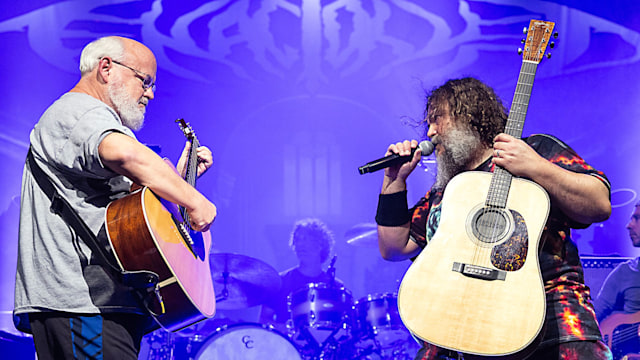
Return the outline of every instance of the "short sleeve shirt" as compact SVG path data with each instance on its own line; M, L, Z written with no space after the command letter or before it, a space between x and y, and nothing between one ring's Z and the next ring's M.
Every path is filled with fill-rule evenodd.
M596 311L597 319L601 321L611 314L621 312L630 314L640 311L640 271L639 264L640 258L635 258L620 264L609 273L602 286L598 295L594 301L594 306Z
M552 203L549 215L540 240L544 245L540 255L540 266L545 287L547 307L546 322L546 330L541 346L553 345L558 343L579 340L595 340L601 337L590 299L590 290L584 283L583 271L576 244L570 239L570 228L586 228L590 224L581 224L572 220ZM524 139L538 154L553 163L570 171L592 175L600 180L610 189L610 185L604 173L598 171L585 162L573 149L555 137L548 135L533 135ZM443 194L442 190L432 188L410 211L412 216L410 238L424 248L436 232L440 219L441 202ZM493 172L494 166L490 158L474 170Z
M121 285L104 269L88 247L59 216L51 212L49 200L36 183L29 168L25 166L23 173L14 314L23 315L30 312L59 311L78 313L94 313L115 311L143 313L133 294ZM115 112L102 102L84 93L66 93L48 108L33 129L30 136L31 148L36 162L52 182L58 193L66 199L94 233L104 247L108 248L104 226L106 206L112 201L128 194L131 184L130 180L114 172L102 164L98 151L99 144L109 133L118 132L135 138L131 130L124 126ZM26 328L21 321L17 326L21 330Z

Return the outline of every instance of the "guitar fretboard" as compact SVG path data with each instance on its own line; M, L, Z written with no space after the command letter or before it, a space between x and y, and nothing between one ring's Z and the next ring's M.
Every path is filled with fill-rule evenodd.
M519 139L522 135L523 128L538 63L537 62L523 61L520 72L512 104L505 127L505 133ZM489 207L506 208L506 204L513 175L501 167L496 166L488 192L487 199L485 205Z
M197 150L200 145L198 140L191 128L182 118L175 121L178 122L184 134L191 142L191 146L187 157L186 166L185 164L186 169L184 177L185 181L195 188L196 184L198 161ZM178 206L178 208L183 220L182 224L184 225L186 229L191 229L190 221L190 217L183 206Z

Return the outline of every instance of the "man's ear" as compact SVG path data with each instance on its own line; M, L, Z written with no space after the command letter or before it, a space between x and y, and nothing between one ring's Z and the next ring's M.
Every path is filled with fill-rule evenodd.
M109 83L110 71L112 67L112 60L108 57L104 57L99 60L99 62L97 66L97 74L98 80L102 83Z

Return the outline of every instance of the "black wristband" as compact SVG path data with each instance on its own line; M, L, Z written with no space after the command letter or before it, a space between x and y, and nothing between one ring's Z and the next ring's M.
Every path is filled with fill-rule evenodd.
M380 194L378 204L377 211L375 219L377 224L383 226L400 226L405 224L411 220L408 207L407 198L407 190L406 190L390 194Z

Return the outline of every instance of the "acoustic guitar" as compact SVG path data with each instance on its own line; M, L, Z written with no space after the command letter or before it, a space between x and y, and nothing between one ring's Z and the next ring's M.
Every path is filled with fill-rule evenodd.
M442 199L440 223L435 234L407 271L399 288L398 305L401 318L408 329L420 339L440 347L466 354L465 358L490 356L507 358L520 355L534 347L544 323L546 307L544 290L538 256L541 235L549 213L549 197L543 188L534 182L514 177L506 170L496 166L494 173L471 171L455 176L447 186ZM531 20L523 53L523 60L511 108L504 132L520 139L536 71L552 34L554 22Z
M615 313L610 315L601 322L600 327L604 342L608 345L613 354L613 359L618 360L631 357L633 354L640 359L640 334L639 330L640 320L640 312L630 314L624 313Z
M184 208L158 197L147 187L140 187L130 194L109 204L106 211L106 228L109 241L118 263L122 269L130 271L146 270L155 272L160 278L157 288L154 303L148 307L159 310L150 312L160 327L170 331L176 331L213 316L215 312L215 297L209 261L209 252L211 245L211 233L193 231L190 226L190 220ZM198 159L196 151L199 143L191 127L182 118L177 121L186 137L192 142L186 166L185 180L194 187L196 182Z

